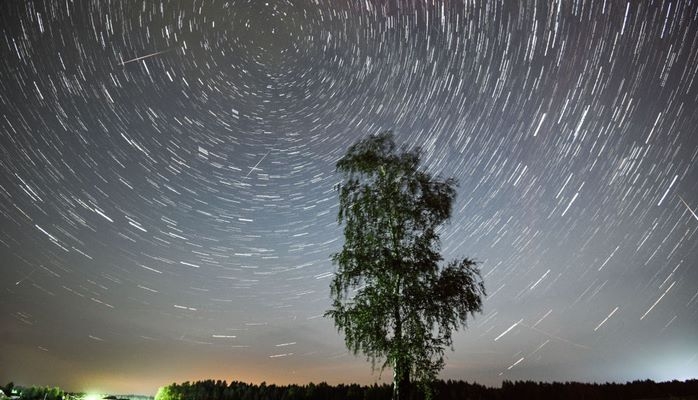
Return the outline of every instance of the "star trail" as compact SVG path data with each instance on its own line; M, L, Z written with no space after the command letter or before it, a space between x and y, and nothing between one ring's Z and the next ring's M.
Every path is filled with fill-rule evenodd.
M342 338L322 315L329 307L329 284L334 268L328 257L342 245L334 164L353 142L391 128L400 144L422 147L425 169L460 182L452 220L441 232L443 257L464 256L479 260L488 293L483 312L456 336L441 376L497 386L502 380L587 381L664 380L698 378L698 39L698 5L689 1L462 1L199 0L185 1L30 0L0 2L0 345L1 383L58 385L67 389L153 394L159 385L206 378L275 383L389 383L392 373L374 374L365 359L347 353Z

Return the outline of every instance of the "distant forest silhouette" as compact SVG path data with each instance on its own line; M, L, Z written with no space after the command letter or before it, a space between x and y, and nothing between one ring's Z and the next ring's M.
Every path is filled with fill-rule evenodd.
M530 381L503 381L501 388L493 388L474 383L438 380L432 383L435 399L459 399L495 400L514 399L520 400L533 399L559 399L576 400L607 399L611 400L636 399L698 399L698 380L663 382L659 383L649 380L624 383L605 383L601 384L568 382L562 383L542 383ZM393 393L392 385L388 384L365 386L354 384L333 386L323 382L318 384L276 386L278 385L262 383L258 385L234 381L229 384L224 381L205 380L192 383L173 384L160 388L154 400L390 400ZM423 395L417 390L412 390L408 399L421 400Z

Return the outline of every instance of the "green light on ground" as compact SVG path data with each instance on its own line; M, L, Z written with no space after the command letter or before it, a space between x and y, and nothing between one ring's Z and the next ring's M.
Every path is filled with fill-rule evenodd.
M101 394L89 393L88 394L87 393L83 399L84 400L102 400L102 396L103 397Z

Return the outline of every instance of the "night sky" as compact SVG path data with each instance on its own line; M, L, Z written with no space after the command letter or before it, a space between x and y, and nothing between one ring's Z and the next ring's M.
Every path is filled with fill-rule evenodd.
M390 383L392 371L371 374L371 364L346 352L342 337L322 314L329 308L329 285L334 269L328 257L342 246L342 227L338 225L335 163L352 143L371 134L393 128L398 143L422 147L424 167L432 173L457 178L459 185L452 221L441 232L444 258L464 256L479 260L488 293L483 310L456 338L441 376L498 386L502 380L614 381L698 378L698 3L686 1L377 1L207 1L7 0L0 7L0 382L60 386L68 390L153 394L161 385L205 378L278 383Z

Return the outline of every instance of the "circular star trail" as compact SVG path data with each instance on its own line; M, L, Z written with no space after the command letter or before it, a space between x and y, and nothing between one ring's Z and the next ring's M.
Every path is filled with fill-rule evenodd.
M115 2L97 1L3 2L0 6L0 254L3 281L0 285L0 364L12 366L0 378L23 384L58 384L68 389L150 393L169 382L211 378L260 382L371 382L380 379L361 358L346 353L342 338L322 315L329 306L330 255L342 245L341 226L337 226L334 164L354 141L390 128L402 144L422 147L425 169L460 182L452 222L441 231L444 257L466 256L479 260L489 295L480 314L457 336L442 376L495 385L505 379L604 381L695 378L698 364L698 133L698 6L688 1L621 2L617 1L271 1Z

